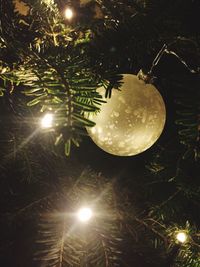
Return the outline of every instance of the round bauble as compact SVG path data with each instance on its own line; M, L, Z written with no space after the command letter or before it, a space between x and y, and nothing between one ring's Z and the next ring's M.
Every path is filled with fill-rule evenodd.
M154 144L161 134L163 130L166 118L166 111L164 102L158 90L151 84L146 84L143 80L139 80L137 76L129 74L124 74L120 90L113 89L111 99L104 98L105 90L103 87L96 89L107 103L102 104L100 112L95 114L90 115L90 119L97 124L91 128L87 128L88 133L94 142L103 150L111 154L119 156L131 156L136 155L146 150Z

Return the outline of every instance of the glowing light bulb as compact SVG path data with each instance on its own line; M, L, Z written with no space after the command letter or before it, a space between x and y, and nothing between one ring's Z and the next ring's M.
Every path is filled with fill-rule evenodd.
M92 210L90 208L84 207L85 208L81 208L78 212L77 215L78 219L82 222L87 222L91 219L92 215Z
M46 114L45 114L43 118L41 120L41 127L44 128L51 128L52 127L53 119L53 115L49 113L48 113Z
M66 19L71 20L73 18L74 14L72 9L68 7L67 9L66 7L65 13L64 11L65 17Z
M178 234L177 232L176 239L181 243L185 243L187 241L188 237L187 233L183 232L179 232Z

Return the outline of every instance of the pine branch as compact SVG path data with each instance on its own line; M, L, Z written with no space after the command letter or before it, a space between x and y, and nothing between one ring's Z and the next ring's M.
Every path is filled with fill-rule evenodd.
M175 198L181 191L180 187L176 192L171 195L167 200L163 201L160 205L155 208L158 208L159 209L168 204L168 202L169 202Z
M167 239L165 235L164 237L164 235L149 224L146 221L145 223L145 219L140 219L134 216L135 217L131 217L132 220L138 223L143 226L154 234L160 238L164 241L165 245L167 244ZM147 218L146 220L148 221L149 219ZM130 222L129 223L130 225Z
M64 251L65 239L66 231L65 233L66 229L66 222L64 219L63 224L63 229L60 244L61 242L60 247L60 252L59 263L59 267L62 267L63 265L63 257Z

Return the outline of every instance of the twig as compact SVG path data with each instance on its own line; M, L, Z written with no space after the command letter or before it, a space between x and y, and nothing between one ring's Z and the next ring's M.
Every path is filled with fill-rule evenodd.
M166 237L153 228L144 221L136 217L134 217L133 220L134 220L140 224L144 226L152 232L161 238L165 243L166 245Z
M156 207L159 208L160 208L164 206L170 201L176 197L181 191L180 187L177 191L166 200Z
M170 45L174 44L174 41L173 43L166 45L168 44L164 44L160 51L159 51L157 55L153 61L152 65L149 72L148 73L149 76L153 76L152 73L153 73L153 69L157 66L162 57L165 53L171 55L175 56L179 61L181 63L188 69L190 73L196 74L199 73L198 70L195 70L189 67L189 66L178 54L171 50L169 48Z
M153 70L154 68L159 62L161 58L165 52L166 48L167 50L167 46L165 43L153 61L152 65L148 74L151 75L152 75Z
M36 205L41 203L41 202L50 199L48 198L52 198L52 195L54 195L57 193L51 193L51 194L42 198L31 203L17 211L13 216L14 218L18 216L24 212L25 212L30 209Z
M137 222L141 225L142 225L153 233L157 236L159 236L164 242L166 246L167 243L167 238L162 234L155 229L143 220L139 219L139 218L135 216L130 218L132 219L132 220ZM120 214L119 219L122 221L124 221L124 214ZM130 232L130 229L129 230Z

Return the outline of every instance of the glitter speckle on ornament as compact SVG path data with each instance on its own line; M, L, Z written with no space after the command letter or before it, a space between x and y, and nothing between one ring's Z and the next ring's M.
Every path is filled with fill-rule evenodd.
M158 90L151 84L146 84L143 80L139 80L136 75L128 74L124 74L122 82L121 91L112 89L112 95L110 99L105 99L105 89L102 87L97 90L107 102L101 106L101 111L98 113L90 115L90 119L97 124L91 128L87 128L88 133L94 142L103 150L111 154L119 156L132 156L141 153L151 147L155 143L162 133L165 124L166 116L166 111L164 102Z

